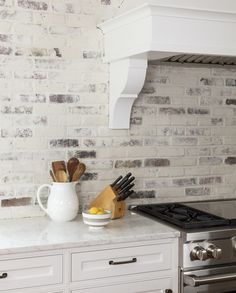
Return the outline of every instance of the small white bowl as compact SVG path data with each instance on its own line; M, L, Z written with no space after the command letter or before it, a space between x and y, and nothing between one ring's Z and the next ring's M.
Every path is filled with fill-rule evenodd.
M94 229L101 229L109 223L111 219L111 211L107 210L104 211L107 213L103 214L91 214L87 212L82 212L83 218L83 222L88 225L89 225L89 228Z

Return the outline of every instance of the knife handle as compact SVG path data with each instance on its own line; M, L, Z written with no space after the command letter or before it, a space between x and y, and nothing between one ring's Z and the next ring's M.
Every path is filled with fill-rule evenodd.
M130 171L126 176L124 176L122 180L117 184L116 189L116 190L120 188L128 179L132 174Z
M120 176L109 186L113 187L124 177L122 176Z
M127 198L132 194L135 192L133 190L129 190L129 191L122 195L119 195L117 199L117 201L123 201Z
M118 192L118 195L121 195L127 192L132 188L133 188L135 184L134 183L129 185L128 185L124 188Z
M121 185L119 189L119 193L122 193L125 188L132 182L136 179L135 178L134 176L132 177L123 184Z

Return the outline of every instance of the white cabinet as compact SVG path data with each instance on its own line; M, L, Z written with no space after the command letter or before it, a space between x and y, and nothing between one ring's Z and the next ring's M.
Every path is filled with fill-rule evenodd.
M16 289L32 287L49 285L62 283L62 255L51 255L53 256L48 256L30 257L10 259L0 261L0 292L3 291L4 292L9 289Z
M42 251L38 252L5 255L0 256L0 293L107 293L112 291L114 293L139 293L143 292L150 293L178 293L178 272L177 267L178 243L177 239L171 238L157 241L149 241L93 246L73 248L65 248L61 250Z
M97 293L101 292L105 293L111 291L115 293L122 292L128 293L151 292L170 293L172 292L177 293L178 289L178 279L177 262L178 250L177 239L166 239L161 241L132 243L124 245L113 245L113 247L106 246L101 250L94 248L89 251L84 250L80 251L75 249L71 251L71 264L72 270L71 275L72 293Z
M104 278L122 275L138 274L152 271L167 270L171 269L172 256L171 243L163 243L161 244L157 244L141 246L134 246L126 248L114 249L108 249L101 251L97 251L76 253L72 253L72 281L92 280L95 278Z
M14 253L12 252L8 254L0 254L0 293L9 293L7 292L16 293L64 293L63 282L63 264L64 258L62 250L42 251L44 250L36 252Z

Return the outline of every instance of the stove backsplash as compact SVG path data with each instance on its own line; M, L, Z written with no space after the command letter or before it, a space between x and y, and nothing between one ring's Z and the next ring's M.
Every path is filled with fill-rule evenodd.
M236 185L235 175L236 167L236 69L224 67L209 68L160 65L149 65L145 86L132 109L131 130L108 130L108 66L102 62L102 34L95 25L117 13L120 1L100 0L64 0L58 1L0 0L0 122L1 128L0 159L1 163L0 206L0 218L39 215L39 209L35 202L35 193L39 185L50 182L49 173L50 162L75 156L81 159L87 166L87 172L78 186L78 192L81 208L87 205L91 199L117 176L131 171L136 177L136 196L129 201L135 203L235 197Z

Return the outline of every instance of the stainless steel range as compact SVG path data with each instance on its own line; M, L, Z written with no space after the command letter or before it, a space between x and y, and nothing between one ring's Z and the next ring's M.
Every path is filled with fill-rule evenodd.
M180 293L208 292L221 293L236 293L236 200L226 200L224 201L211 201L188 203L175 204L171 203L167 204L159 204L141 205L131 208L132 210L145 215L150 216L176 226L181 231L180 246L179 268L180 276Z

